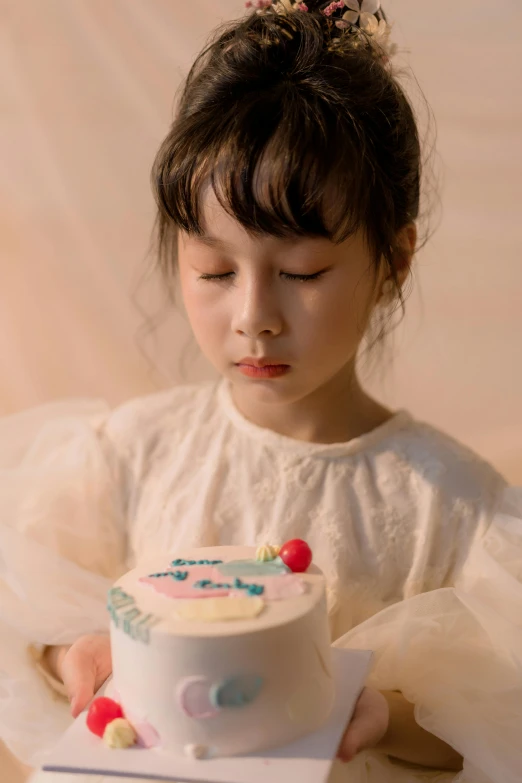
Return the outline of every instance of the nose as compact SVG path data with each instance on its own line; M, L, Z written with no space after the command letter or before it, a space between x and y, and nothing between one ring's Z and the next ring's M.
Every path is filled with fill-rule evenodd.
M237 288L237 297L232 329L238 334L253 339L263 336L276 336L281 332L283 323L281 311L276 293L269 280L264 280L257 276L245 281L244 285Z

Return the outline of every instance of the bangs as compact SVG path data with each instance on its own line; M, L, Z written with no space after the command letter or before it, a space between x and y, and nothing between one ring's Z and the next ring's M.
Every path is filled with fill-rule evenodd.
M357 123L339 107L319 100L303 86L298 90L283 82L263 94L245 92L229 111L197 112L179 117L159 151L153 169L153 185L160 213L171 226L194 235L204 234L203 194L211 187L223 209L249 233L285 238L296 236L324 237L338 243L363 227L368 238L370 190L373 177Z

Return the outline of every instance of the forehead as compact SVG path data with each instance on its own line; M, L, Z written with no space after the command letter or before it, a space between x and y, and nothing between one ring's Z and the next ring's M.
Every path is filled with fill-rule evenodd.
M201 230L200 238L204 239L210 237L241 246L242 243L266 243L293 245L303 242L321 244L333 244L327 237L321 236L306 235L301 232L292 232L288 230L282 234L246 226L232 212L233 205L228 204L228 200L219 197L212 185L206 185L202 190L199 201L200 226Z
M282 236L274 236L266 232L260 231L256 232L243 226L239 221L220 200L211 186L207 186L202 193L200 203L201 227L202 231L201 235L197 236L197 240L210 247L236 250L242 252L249 248L255 248L264 252L272 250L276 252L283 248L287 249L300 247L325 247L333 244L327 238L296 235Z
M212 236L223 240L236 238L240 241L248 236L249 232L241 224L220 201L214 188L208 183L203 189L200 198L200 222L203 236Z
M225 255L247 255L256 257L261 256L278 260L296 258L310 259L311 263L318 258L331 262L356 257L360 260L366 259L370 265L370 256L364 232L359 230L345 240L336 243L326 237L304 235L274 236L265 232L254 232L246 229L221 203L213 188L208 185L201 196L200 209L202 233L195 235L183 235L188 239Z

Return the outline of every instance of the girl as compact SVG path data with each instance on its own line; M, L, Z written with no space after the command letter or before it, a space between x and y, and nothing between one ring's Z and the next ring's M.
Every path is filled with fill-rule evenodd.
M327 577L331 626L336 645L375 649L375 667L340 746L335 776L356 783L427 780L508 783L519 779L522 769L522 628L522 498L493 469L458 444L403 412L392 412L368 396L357 378L356 358L365 334L381 334L389 312L399 305L415 252L420 182L420 146L413 112L393 72L388 26L378 0L290 3L256 1L247 17L220 32L191 69L175 121L158 154L152 177L158 208L159 265L167 283L177 274L196 341L223 378L218 384L173 389L132 401L112 412L95 403L52 405L12 417L2 423L1 613L3 646L0 715L4 740L25 761L33 764L69 721L64 695L77 715L111 671L104 596L110 583L142 557L199 545L240 544L306 537Z

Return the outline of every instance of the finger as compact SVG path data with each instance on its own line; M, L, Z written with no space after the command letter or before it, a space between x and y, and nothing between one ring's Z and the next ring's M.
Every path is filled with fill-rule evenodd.
M385 697L378 692L365 689L359 699L351 721L340 745L338 755L342 760L349 761L364 749L374 747L383 737L387 731L389 719L389 709Z
M74 718L78 716L94 696L94 678L88 674L84 674L75 681L75 690L71 698L71 713Z
M71 705L71 715L76 718L92 698L94 694L95 680L95 670L92 664L92 658L86 655L80 650L73 647L68 653L63 662L62 673L64 684L66 688Z
M367 705L368 697L368 691L364 688L358 700L351 720L340 744L338 752L338 757L345 761L350 761L357 755L363 746L366 735L366 730L371 727L371 717L368 713Z
M353 726L351 725L346 732L342 739L337 752L337 757L344 762L349 762L356 756L359 751L359 746L357 736L353 734Z
M339 750L339 755L343 760L348 761L354 758L367 744L369 739L374 733L374 729L371 715L363 715L359 716L355 716L345 734L341 743Z

